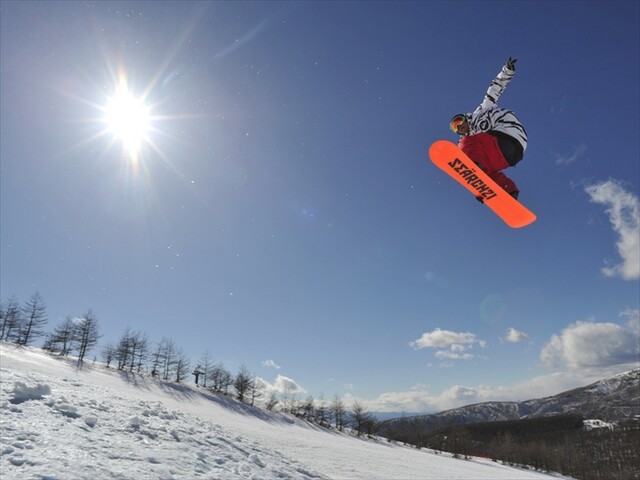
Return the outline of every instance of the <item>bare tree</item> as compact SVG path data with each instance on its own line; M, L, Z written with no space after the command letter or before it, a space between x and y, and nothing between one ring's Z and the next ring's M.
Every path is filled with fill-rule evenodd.
M177 359L176 356L177 352L177 348L173 340L165 337L161 341L157 346L156 350L152 356L153 360L152 371L152 375L158 375L164 380L168 380L174 371Z
M199 361L198 364L199 369L203 377L203 387L207 388L207 381L210 375L210 371L213 366L211 356L209 352L210 351L206 351Z
M215 393L221 393L227 395L229 389L233 383L233 379L231 374L224 366L222 362L218 362L212 367L210 372L209 379L211 382L209 389Z
M12 341L20 337L18 337L20 329L21 319L21 310L17 299L15 296L11 296L8 301L4 309L3 321L2 322L0 340Z
M356 431L358 436L361 436L365 431L371 433L372 428L372 424L375 423L373 415L369 413L365 406L356 400L353 404L352 411L350 415L351 423L353 427Z
M315 402L314 397L310 395L300 406L300 413L299 411L301 417L308 421L313 421L315 414Z
M250 390L250 405L254 405L256 400L264 396L265 384L263 380L258 377L253 377Z
M137 372L140 373L148 361L150 347L150 343L146 334L142 334L136 353L137 361L136 359Z
M148 358L149 343L146 334L139 332L132 332L127 328L119 341L116 350L116 356L118 363L118 369L123 370L127 367L131 373L137 368L137 372L141 372Z
M295 414L298 407L298 396L296 390L296 385L289 382L284 382L282 387L281 396L282 410L287 413Z
M244 402L246 396L250 390L253 382L253 378L246 366L242 365L239 370L239 371L234 380L233 385L236 393L236 397L240 402Z
M116 348L117 370L123 370L128 363L131 355L131 333L128 326L125 331L119 340Z
M336 394L333 401L330 406L333 416L335 423L336 428L341 430L344 428L346 420L346 411L344 403L342 399Z
M332 402L328 407L326 411L327 427L332 426L330 425L335 424L334 420L334 412L332 406Z
M326 426L329 422L327 408L327 404L325 399L324 394L321 394L316 407L314 416L317 423L322 426Z
M181 382L189 375L190 365L190 360L182 350L176 346L172 339L164 337L157 345L155 350L151 354L151 374L167 381L172 379L177 382ZM141 371L143 364L148 356L148 343L146 337L138 333L136 342L137 342L135 357L137 358L138 371Z
M78 363L81 364L83 362L86 355L97 343L97 342L100 337L99 332L98 321L93 312L90 310L77 320L77 336L76 336L78 355Z
M162 346L162 342L160 342L151 356L152 361L151 366L151 376L160 376L160 369L162 365L163 350Z
M265 406L268 411L271 411L275 409L279 402L277 394L275 392L271 392L271 393L268 400L267 401Z
M190 360L188 357L181 349L177 349L175 359L175 381L178 383L182 382L189 375L190 365Z
M110 343L102 347L101 351L102 357L105 363L107 368L110 368L111 363L117 355L117 349Z
M71 352L77 336L78 330L78 326L71 317L67 317L63 322L54 329L54 332L47 337L43 346L43 349L53 354L57 354L61 356L66 356Z
M18 343L25 346L32 342L36 338L44 334L43 328L47 321L46 306L42 297L37 291L26 303L22 311L22 319L20 327L20 333Z

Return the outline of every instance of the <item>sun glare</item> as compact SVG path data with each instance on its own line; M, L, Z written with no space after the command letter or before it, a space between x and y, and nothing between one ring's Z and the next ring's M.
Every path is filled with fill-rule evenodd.
M107 129L114 137L118 141L122 142L123 150L135 160L137 157L143 142L149 140L148 136L151 126L151 120L150 109L146 106L141 98L136 98L128 89L125 85L120 85L114 97L109 99L108 103L104 109L104 120L107 125Z

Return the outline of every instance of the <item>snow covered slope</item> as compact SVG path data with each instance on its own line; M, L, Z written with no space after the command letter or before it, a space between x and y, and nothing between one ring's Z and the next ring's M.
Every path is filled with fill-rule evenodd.
M78 371L74 365L52 358L36 349L20 349L0 343L0 473L3 480L20 479L248 479L302 479L325 478L348 479L442 479L506 480L558 478L550 475L509 468L484 459L458 460L448 456L392 444L361 439L323 429L284 415L246 406L227 398L210 395L194 388L89 365Z

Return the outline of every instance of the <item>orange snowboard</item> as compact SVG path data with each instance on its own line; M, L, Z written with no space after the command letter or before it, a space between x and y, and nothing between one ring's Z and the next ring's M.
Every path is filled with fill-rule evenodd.
M508 225L513 228L521 228L532 223L537 219L536 215L501 188L464 153L454 144L445 140L438 140L430 147L429 154L432 162L462 185L476 197L481 197L484 203L492 210Z

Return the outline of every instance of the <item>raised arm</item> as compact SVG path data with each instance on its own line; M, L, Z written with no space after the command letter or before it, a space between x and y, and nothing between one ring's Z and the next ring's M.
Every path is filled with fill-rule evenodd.
M485 95L482 103L480 104L479 109L485 109L496 105L500 96L503 92L515 74L515 64L517 60L510 57L496 77L491 83Z

